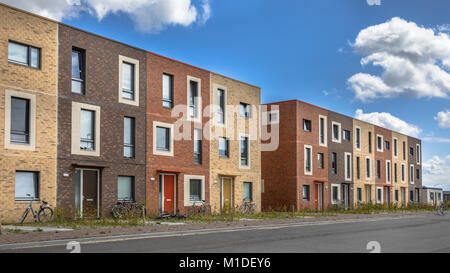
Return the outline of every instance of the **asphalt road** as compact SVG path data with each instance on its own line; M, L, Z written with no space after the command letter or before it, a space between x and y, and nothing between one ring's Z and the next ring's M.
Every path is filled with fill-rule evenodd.
M263 227L249 227L244 230L222 229L207 230L180 234L179 233L143 234L132 238L124 237L107 237L93 241L81 241L81 252L155 252L232 253L267 253L290 252L294 253L317 252L344 252L357 252L368 253L367 244L372 241L379 242L381 252L441 252L450 253L450 216L421 215L412 217L402 218L347 220L340 222L325 222L291 225L275 225ZM66 241L60 241L51 246L33 245L19 245L12 249L6 249L0 245L0 252L50 252L69 252L66 248Z

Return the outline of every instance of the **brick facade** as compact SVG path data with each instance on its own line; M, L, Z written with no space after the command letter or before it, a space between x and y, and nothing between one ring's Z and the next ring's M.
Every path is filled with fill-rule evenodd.
M421 140L408 136L407 148L408 164L408 190L409 188L408 198L410 202L420 202L420 193L422 186L422 167L421 169L422 161L422 145ZM410 169L412 165L414 170L411 178L411 173ZM410 151L411 147L413 149L413 153L411 155Z
M382 195L381 199L383 204L387 204L391 203L393 199L392 192L392 172L393 168L392 159L392 131L378 126L374 126L375 132L375 183L377 188L382 187ZM380 151L378 148L378 138L380 135L382 138L381 145L382 149ZM379 161L380 165L380 172L378 177L377 171L378 173L377 165ZM389 171L389 175L388 174L388 161L390 164ZM387 147L386 142L389 143ZM388 180L389 176L390 178L389 182Z

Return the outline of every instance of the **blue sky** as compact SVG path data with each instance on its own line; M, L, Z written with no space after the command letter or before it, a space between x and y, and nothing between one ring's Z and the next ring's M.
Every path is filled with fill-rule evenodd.
M386 95L399 87L391 87L379 97L366 101L357 98L347 80L356 74L361 73L382 77L383 68L372 64L361 66L361 59L375 52L359 54L353 45L361 30L385 23L398 16L406 22L414 22L418 28L434 29L437 38L438 32L450 34L450 0L423 1L419 0L381 0L381 5L370 5L364 0L280 0L276 1L254 0L192 0L191 4L197 11L197 20L187 18L192 14L192 10L181 19L170 20L161 15L163 23L152 29L148 26L156 24L145 13L145 8L152 9L147 5L140 14L128 6L100 15L96 8L84 9L73 16L61 15L53 16L65 23L114 39L262 87L262 103L293 99L300 99L353 117L358 108L367 114L385 112L421 129L418 137L427 139L423 144L423 160L428 162L429 174L428 185L446 184L450 190L450 128L440 128L435 118L439 112L450 110L450 100L441 96L419 97L420 91L405 89L393 98ZM51 14L51 7L45 6L53 0L37 0L37 6L30 7L28 1L13 1L18 6L38 13L40 7ZM449 44L436 39L447 51L438 49L433 56L437 62L450 60ZM93 6L99 3L108 5L109 0L85 0ZM170 13L173 7L156 11L156 17L165 12ZM359 47L363 51L371 47L370 40ZM450 96L450 91L437 84L445 96ZM441 64L440 68L446 73L450 71L449 67ZM388 76L382 80L399 83ZM384 117L381 122L389 122L389 118ZM423 45L423 38L416 43ZM81 6L88 5L81 0ZM69 14L67 8L62 14Z

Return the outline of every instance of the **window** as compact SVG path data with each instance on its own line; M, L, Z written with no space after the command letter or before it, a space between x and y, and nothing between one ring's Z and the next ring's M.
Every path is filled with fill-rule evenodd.
M312 147L307 145L305 145L304 150L304 173L310 175L312 174L312 160L311 162L312 156Z
M243 185L243 201L246 202L251 202L253 201L252 187L252 183L250 182L244 182Z
M362 189L361 188L357 188L357 200L358 202L362 202Z
M371 153L372 153L372 133L370 132L368 132L368 152Z
M134 96L135 90L135 86L134 82L135 78L135 68L134 64L125 62L123 62L122 65L122 98L130 100L134 100L135 94Z
M331 162L332 172L333 174L337 174L337 153L333 152L332 155Z
M217 122L221 124L224 124L225 122L225 90L221 89L218 89L217 91L218 101L218 105Z
M118 179L118 200L121 201L134 201L134 177L128 176L119 176Z
M402 162L401 167L401 181L404 182L405 182L405 166Z
M270 111L272 112L268 112L268 123L270 124L274 124L279 122L279 111Z
M383 136L377 135L377 151L379 152L383 152Z
M219 137L219 155L220 157L224 157L228 158L229 156L229 141L228 139L223 137Z
M369 179L371 178L371 159L367 157L366 158L366 178Z
M397 182L398 182L398 176L397 167L397 163L394 163L394 181Z
M351 132L347 130L344 130L343 133L343 139L346 141L350 141L351 136Z
M395 201L398 202L399 200L399 191L397 190L395 190Z
M163 73L163 89L162 106L168 108L172 108L173 106L173 76L168 74Z
M377 188L377 203L382 203L383 189L381 188Z
M308 185L303 185L302 196L303 201L310 201L310 186Z
M249 145L248 141L248 137L241 137L241 142L240 140L241 146L241 161L240 159L241 166L248 166L249 164L248 151L249 149L248 145Z
M39 172L16 171L15 178L15 200L18 201L35 200L39 200Z
M430 192L430 200L434 200L434 193L432 192ZM410 199L411 199L411 198L410 197Z
M81 150L85 150L94 151L96 147L95 146L95 111L83 109L82 108L80 114L81 112L80 141L80 148Z
M324 154L322 153L318 153L318 167L319 169L323 169L324 167Z
M135 106L139 106L139 60L134 59L127 57L119 55L119 94L119 102Z
M411 147L410 146L409 151L410 156L414 156L414 149L415 148Z
M377 178L380 179L381 177L381 164L380 160L377 160L376 162L377 174Z
M371 191L371 186L365 186L366 197L366 201L367 203L371 203L372 201L371 196L372 198Z
M335 204L339 202L339 185L332 185L332 203Z
M336 122L332 122L332 141L340 143L341 141L341 124Z
M419 180L420 178L420 170L418 169L416 169L416 179Z
M157 126L156 129L156 149L162 151L170 151L170 128L161 127Z
M357 157L356 160L356 173L357 179L360 179L360 157Z
M410 182L413 183L414 183L414 167L412 164L410 167Z
M124 117L124 157L127 158L134 158L135 154L135 119L130 117Z
M22 98L15 97L11 97L11 112L10 121L11 119L10 128L10 143L30 144L30 100Z
M72 93L83 94L85 94L85 51L80 49L73 48L72 51L72 82L71 87Z
M303 119L303 130L306 132L311 132L311 120L309 120Z
M248 118L252 117L251 116L251 106L250 104L242 103L241 101L240 106L240 116Z
M385 141L385 150L390 150L390 142L389 141Z
M356 128L356 149L359 149L357 150L361 149L361 130L360 128Z
M439 201L443 200L441 198L441 193L437 193L437 200Z
M197 164L202 164L202 130L200 129L194 129L194 163Z
M198 92L199 90L197 81L190 80L189 83L189 115L190 117L195 119L198 118L198 110L199 112L198 101L199 94Z
M398 157L398 139L396 138L394 138L394 157Z
M14 42L10 41L8 43L8 61L12 63L18 64L35 68L39 69L41 64L41 49L34 47Z
M416 163L419 164L420 164L421 160L420 159L420 145L418 144L416 144Z
M327 146L327 139L326 133L327 135L326 129L327 131L326 124L326 117L322 116L319 116L319 144L322 146Z
M351 155L350 153L345 153L345 159L346 157L345 166L345 180L351 180L352 177L351 174L352 167L351 162L352 162Z
M386 161L386 180L389 184L391 181L391 163L390 161Z
M198 179L190 179L189 184L190 182L190 196L189 200L192 201L201 201L202 199L202 181Z
M414 195L413 191L410 191L410 195L409 193L410 198L410 202L414 202Z

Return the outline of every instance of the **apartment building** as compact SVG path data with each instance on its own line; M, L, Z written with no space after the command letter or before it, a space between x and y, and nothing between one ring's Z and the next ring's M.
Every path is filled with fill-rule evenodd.
M146 106L147 80L146 52L136 48L68 26L60 24L58 36L59 46L59 71L54 74L59 76L58 111L58 172L56 177L58 184L58 206L69 210L77 216L89 217L110 216L112 207L118 200L145 202L145 186L146 156L144 148L146 144Z
M422 170L421 166L422 160L422 155L421 146L422 148L421 140L408 136L408 140L407 144L408 150L408 173L409 183L408 181L409 187L409 203L417 203L421 202L420 193L422 186Z
M261 178L260 123L260 101L261 92L259 87L254 86L211 72L211 94L210 98L211 110L210 135L211 139L210 144L210 202L213 212L227 212L233 209L238 209L245 202L251 202L255 204L257 212L261 210Z
M445 201L444 197L444 193L442 188L430 187L426 187L424 186L421 190L421 196L420 198L422 203L432 205L439 205Z
M147 106L147 127L146 131L147 143L146 147L147 167L147 180L146 184L147 202L147 209L149 214L166 213L186 213L191 206L196 202L204 200L210 203L210 144L208 136L209 130L205 126L209 120L210 84L210 72L203 69L179 62L147 51L147 81L148 85Z
M377 202L375 192L376 194L375 176L374 172L375 170L374 155L376 147L375 146L375 136L374 134L375 130L374 125L355 119L353 119L354 139L353 151L354 155L354 193L355 197L354 202L355 204L362 203L373 203Z
M328 180L331 189L329 199L331 204L338 205L346 209L353 205L354 201L353 180L354 173L353 168L353 143L354 139L353 132L353 119L349 117L330 111L328 111L328 123L325 117L321 117L320 122L327 124L327 139L329 140L324 142L328 144L328 160L329 164L328 173ZM318 164L320 164L320 155L318 159Z
M406 205L408 202L408 172L407 145L408 137L402 134L396 132L392 132L392 163L393 173L392 175L393 179L392 183L393 187L393 197L392 199L394 203Z
M375 175L376 195L376 199L377 203L382 204L390 204L392 201L392 154L391 150L392 140L392 131L378 126L374 126L375 136Z
M0 31L0 221L18 221L29 202L33 200L33 206L37 209L41 200L46 200L51 206L56 206L57 123L58 49L58 24L50 20L13 8L0 4L0 17L2 21Z
M270 131L273 125L279 126L279 148L274 151L262 151L262 178L264 182L264 191L262 195L263 209L270 209L302 209L306 208L320 210L327 208L329 204L330 189L328 181L328 171L329 165L328 161L327 122L328 111L298 100L279 102L267 104L267 112L262 114L266 122L262 124L263 130Z

